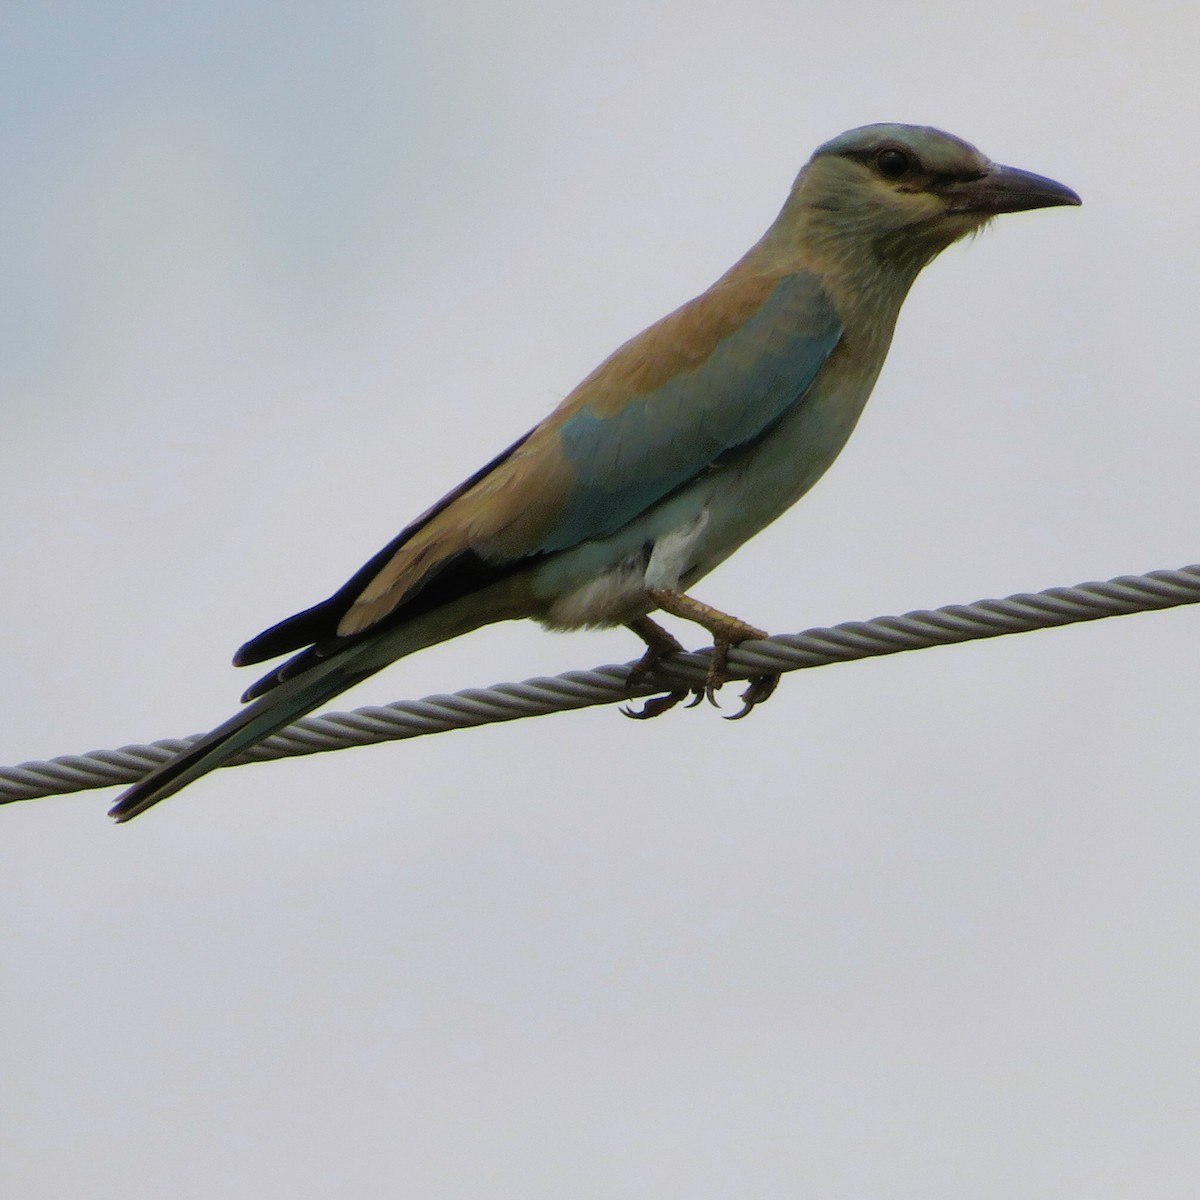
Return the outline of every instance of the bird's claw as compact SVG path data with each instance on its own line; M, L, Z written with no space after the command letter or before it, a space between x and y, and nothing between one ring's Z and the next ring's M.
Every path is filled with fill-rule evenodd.
M632 719L645 720L659 716L673 708L690 696L694 697L685 707L694 707L704 693L699 689L686 689L672 691L666 694L648 698L640 710L628 705L621 706L619 710L622 714Z
M622 705L619 710L624 715L632 719L645 720L659 716L687 700L686 707L693 707L700 702L705 693L703 687L674 689L662 695L648 697L640 710L630 705ZM650 649L636 665L631 669L627 678L627 686L632 687L646 678L651 672L655 663L663 654Z
M731 679L726 670L730 648L743 640L765 638L767 634L753 626L703 605L687 596L675 596L671 593L652 593L668 611L695 620L698 614L706 618L701 622L714 636L713 653L704 684L690 688L676 688L664 694L647 699L641 710L622 705L620 712L633 719L644 720L659 716L687 700L685 707L694 708L706 699L713 707L720 708L718 690ZM664 656L684 649L672 635L646 616L630 623L630 628L646 641L648 648L642 657L630 670L626 681L630 687L644 680ZM780 680L779 672L751 678L741 697L742 707L737 713L726 716L726 720L740 720L772 695Z
M721 708L717 695L718 691L730 679L726 673L728 653L731 643L728 639L717 637L714 641L713 652L704 688L704 694L710 705L716 708Z
M711 705L720 708L716 693L731 678L726 674L728 654L733 642L719 637L714 644L713 655L705 685L704 693ZM737 713L725 716L726 720L740 720L749 714L757 704L762 703L772 695L780 681L780 673L775 673L751 678L748 686L741 695L742 707ZM754 636L766 636L756 631Z
M780 680L780 673L758 676L751 679L748 686L741 696L743 705L739 712L726 716L725 720L740 720L749 714L756 706L769 698L774 692Z
M630 628L647 642L647 649L640 660L630 669L626 682L627 687L631 688L646 679L654 670L662 658L671 653L684 652L682 644L667 631L646 616L630 624ZM674 689L663 695L648 698L640 710L628 705L621 706L619 712L632 719L645 720L660 716L691 696L688 707L694 706L704 694L699 688Z

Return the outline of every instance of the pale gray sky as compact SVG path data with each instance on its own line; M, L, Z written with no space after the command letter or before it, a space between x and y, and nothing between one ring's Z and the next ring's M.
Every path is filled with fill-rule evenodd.
M760 235L813 146L845 128L880 119L936 124L1080 191L1085 207L1011 217L936 262L913 290L882 380L850 447L815 492L698 589L708 600L778 632L1200 560L1195 375L1200 11L1192 4L609 3L242 3L8 5L0 17L0 324L3 763L196 732L228 716L246 680L227 661L246 636L327 594L410 518L534 422L620 341L704 287ZM638 725L608 709L216 774L126 828L108 825L109 790L0 809L0 1194L38 1200L288 1198L937 1198L1192 1197L1200 1164L1197 656L1200 613L1183 610L795 674L753 719L729 726L706 708ZM348 706L628 659L639 649L626 632L557 636L512 624L409 659L343 699Z

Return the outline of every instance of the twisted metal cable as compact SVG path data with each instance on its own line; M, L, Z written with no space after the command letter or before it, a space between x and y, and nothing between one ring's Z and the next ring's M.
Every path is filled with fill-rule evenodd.
M727 675L739 679L818 666L1200 602L1200 564L1184 567L977 602L841 624L739 644L729 652ZM712 650L666 656L649 677L629 685L633 663L607 666L387 705L305 718L240 755L226 766L339 749L610 703L704 683ZM0 768L0 804L135 781L202 736L195 736Z

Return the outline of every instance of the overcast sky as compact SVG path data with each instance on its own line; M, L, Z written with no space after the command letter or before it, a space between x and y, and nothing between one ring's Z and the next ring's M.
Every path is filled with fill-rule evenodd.
M412 517L531 425L618 343L709 284L762 233L812 148L845 128L882 119L935 124L1081 192L1085 207L1009 216L931 266L907 302L887 366L853 441L815 492L698 587L701 598L778 632L1199 561L1197 334L1200 10L1188 3L552 3L95 3L0 10L0 555L1 763L200 732L228 716L247 680L227 664L247 636L328 594ZM106 821L112 789L0 809L0 1194L36 1200L310 1198L936 1198L1193 1197L1200 1168L1199 611L1185 609L794 674L751 720L729 725L706 707L640 725L604 709L215 774L125 828ZM339 701L349 707L633 658L640 647L626 631L559 636L514 623L408 659Z

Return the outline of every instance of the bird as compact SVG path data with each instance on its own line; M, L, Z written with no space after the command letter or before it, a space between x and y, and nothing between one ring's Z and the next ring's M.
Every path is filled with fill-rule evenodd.
M781 210L760 240L709 288L619 347L533 428L408 525L329 598L266 629L236 651L236 667L292 655L245 691L242 710L123 792L109 814L125 822L400 658L498 621L531 618L553 631L625 625L646 643L634 679L682 646L649 615L657 610L698 624L712 636L714 648L706 687L667 691L628 715L656 717L686 698L716 700L730 646L766 633L689 595L692 586L804 495L827 470L848 441L883 366L901 305L920 271L945 248L1002 214L1082 203L1076 192L1052 179L993 162L968 142L932 127L884 123L855 128L822 144L797 175ZM779 676L765 675L749 681L739 718L771 695Z

